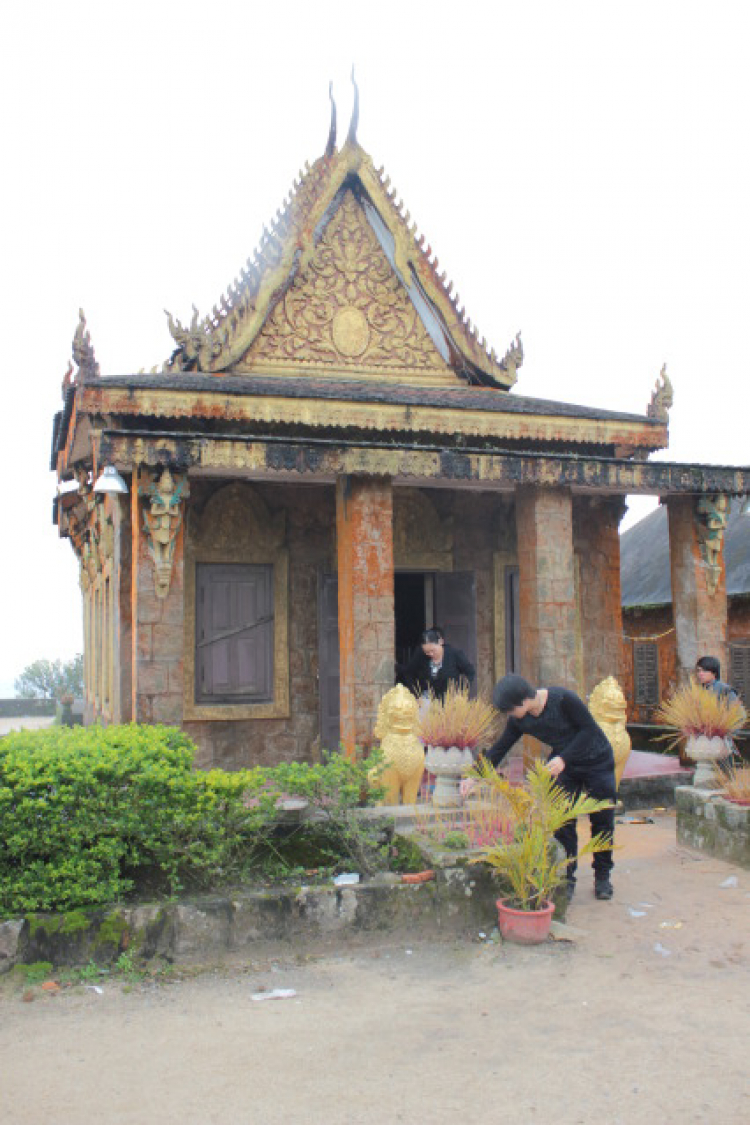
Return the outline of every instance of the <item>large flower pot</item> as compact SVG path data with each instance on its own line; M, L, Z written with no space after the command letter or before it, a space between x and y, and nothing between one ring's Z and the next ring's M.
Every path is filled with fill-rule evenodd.
M428 771L435 776L435 786L432 799L435 806L448 807L456 807L464 803L460 791L460 782L467 769L473 765L473 756L469 749L456 747L428 746L425 764Z
M498 927L502 936L506 940L519 944L538 944L545 941L549 935L553 913L555 909L554 903L548 902L542 909L526 911L515 909L506 905L507 899L498 899L496 903L498 914Z
M717 788L717 783L714 771L715 763L731 754L731 743L719 736L711 736L699 735L688 737L685 747L685 753L688 758L696 763L696 769L693 781L694 786L700 788Z

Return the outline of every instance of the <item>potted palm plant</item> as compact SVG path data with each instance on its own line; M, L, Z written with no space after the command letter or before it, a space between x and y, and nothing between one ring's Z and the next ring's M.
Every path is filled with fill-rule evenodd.
M658 722L669 729L659 738L668 740L667 748L672 749L685 740L684 753L697 766L693 781L694 787L715 788L714 766L717 762L729 756L733 749L732 735L738 732L745 724L748 715L738 699L731 700L709 690L692 680L688 685L678 689L657 709L656 716Z
M548 935L555 906L552 900L555 892L567 879L568 859L554 839L555 833L572 820L612 807L612 802L597 800L586 795L571 796L560 787L541 761L535 762L527 774L526 787L514 786L495 771L491 764L482 759L472 772L472 777L504 799L508 819L514 830L511 843L497 843L483 848L470 862L488 864L509 888L509 892L497 900L498 925L503 938L523 944L543 942ZM579 857L611 849L612 841L598 834L579 849Z
M471 698L468 685L450 683L443 697L432 696L420 716L417 726L417 735L427 748L426 769L437 778L432 802L440 807L461 805L460 780L473 765L476 748L485 744L498 715L490 704L481 698Z

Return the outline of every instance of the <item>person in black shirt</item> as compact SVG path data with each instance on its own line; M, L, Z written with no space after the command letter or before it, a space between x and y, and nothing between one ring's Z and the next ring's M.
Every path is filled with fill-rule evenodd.
M421 645L406 665L397 667L397 674L416 695L424 695L432 692L436 698L441 699L445 696L449 683L459 684L463 680L469 684L475 679L475 668L462 651L445 643L443 631L436 626L422 632Z
M508 674L495 685L492 702L497 710L508 715L505 730L485 756L497 767L521 736L528 733L551 748L546 767L560 786L572 796L585 792L596 799L617 801L613 750L608 740L581 699L573 692L562 687L535 688L519 675ZM613 891L610 876L613 867L612 852L608 850L593 855L594 888L596 899L612 899ZM577 827L574 819L555 835L568 856L568 899L573 897L577 864ZM592 834L602 833L614 840L614 808L590 815Z

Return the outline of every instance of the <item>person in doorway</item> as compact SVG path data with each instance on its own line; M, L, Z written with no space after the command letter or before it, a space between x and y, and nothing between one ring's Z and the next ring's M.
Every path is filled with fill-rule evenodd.
M738 698L737 692L729 685L720 679L721 672L720 661L716 657L708 655L699 658L696 663L696 677L700 685L730 702L735 702Z
M614 757L611 745L584 703L574 692L562 687L535 688L519 675L509 673L496 684L493 693L493 703L496 709L509 717L504 732L485 755L496 768L523 734L530 734L551 748L546 767L562 788L573 797L585 793L598 800L612 800L613 807L590 815L592 834L602 834L614 842L614 804L616 797ZM614 896L611 878L613 863L611 849L593 855L594 891L596 899L609 900ZM576 820L562 827L556 836L569 858L567 892L569 902L574 896L578 849Z
M419 696L431 694L442 700L450 683L459 684L463 681L471 685L475 677L475 668L462 651L446 643L442 629L434 626L422 632L420 646L406 665L397 667L398 678L404 681L407 686Z

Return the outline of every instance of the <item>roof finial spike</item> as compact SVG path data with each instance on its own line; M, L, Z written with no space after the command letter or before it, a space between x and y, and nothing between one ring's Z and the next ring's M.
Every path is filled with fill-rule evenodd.
M352 84L354 88L354 100L351 120L346 142L347 146L351 145L353 146L357 144L357 139L356 134L358 125L359 113L359 94L354 72L354 66L352 66L351 77Z
M329 97L331 104L331 119L328 139L325 151L325 156L330 158L334 153L336 145L336 106L332 91L333 87L332 80L329 83Z

